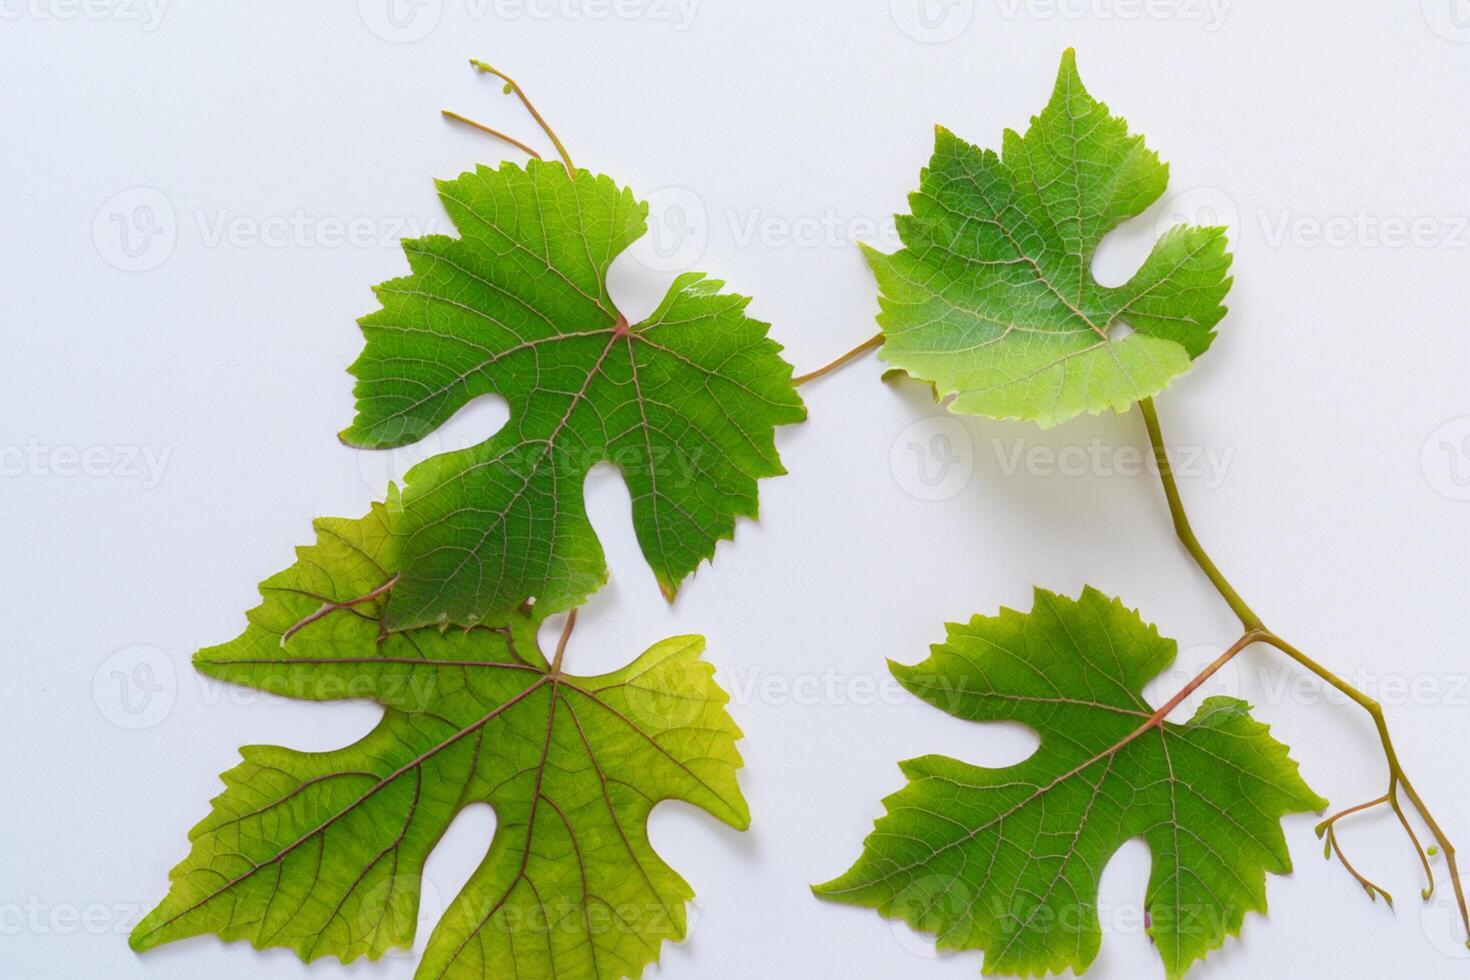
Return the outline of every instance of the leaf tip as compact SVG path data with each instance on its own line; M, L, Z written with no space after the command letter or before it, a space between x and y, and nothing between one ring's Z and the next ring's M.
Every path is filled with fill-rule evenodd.
M1080 81L1076 60L1076 48L1069 46L1063 51L1059 68L1058 84L1065 80L1075 80Z
M131 950L139 953L144 952L159 944L153 937L157 935L157 930L150 925L151 914L138 923L129 935L127 941Z

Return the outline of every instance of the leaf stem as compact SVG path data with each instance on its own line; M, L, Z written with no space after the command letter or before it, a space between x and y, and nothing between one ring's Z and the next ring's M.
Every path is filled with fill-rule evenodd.
M884 336L881 332L827 364L811 372L792 378L792 384L798 386L823 376L841 367L850 361L881 345L884 340Z
M1230 584L1204 550L1190 525L1169 460L1153 399L1144 398L1139 403L1148 431L1178 538L1245 626L1247 634L1187 685L1165 708L1170 710L1247 645L1258 640L1272 646L1352 700L1372 717L1383 750L1390 777L1384 799L1391 805L1418 853L1430 883L1421 893L1426 900L1433 894L1434 882L1431 866L1399 803L1398 794L1400 787L1445 854L1446 865L1470 948L1470 914L1453 847L1403 769L1389 733L1381 704L1357 689L1266 627ZM1331 835L1335 819L1385 801L1379 800L1346 810L1318 826ZM1339 859L1371 895L1375 887L1352 867L1337 847ZM1335 835L1329 842L1336 846Z
M520 100L534 120L554 145L569 175L575 176L575 169L567 149L518 83L502 71L478 59L470 59L470 64L479 71L493 75L501 79L505 84L507 93L514 93Z
M1250 630L1193 678L1167 702L1151 715L1143 729L1160 725L1170 713L1192 693L1244 649L1253 643L1264 638L1264 630Z
M577 614L577 609L572 609L568 614L556 647L553 660L551 664L549 673L553 676L559 675L565 651L576 622Z
M1183 505L1155 408L1151 398L1144 398L1139 403L1148 432L1177 536L1186 549L1240 619L1246 631L1264 629L1262 620L1245 602L1204 550L1193 530Z
M538 151L516 138L506 133L466 117L453 111L445 109L440 111L444 117L479 130L499 139L517 148L535 159L543 159Z

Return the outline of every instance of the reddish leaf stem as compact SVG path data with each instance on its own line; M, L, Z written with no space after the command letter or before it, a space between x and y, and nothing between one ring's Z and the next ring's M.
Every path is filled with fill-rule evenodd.
M506 133L466 117L458 113L446 109L440 111L443 116L454 121L464 124L488 134L513 146L532 157L539 160L543 158L538 151L516 138Z
M553 660L550 667L550 675L557 676L560 672L564 654L577 619L577 609L572 609L568 614L556 647Z
M280 644L283 648L287 641L304 627L320 620L331 613L375 600L387 594L397 583L400 576L396 573L384 583L370 592L348 600L324 602L320 608L293 625L282 634Z

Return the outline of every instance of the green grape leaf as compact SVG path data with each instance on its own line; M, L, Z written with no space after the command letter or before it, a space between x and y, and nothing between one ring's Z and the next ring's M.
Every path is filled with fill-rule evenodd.
M303 959L374 957L414 941L424 860L461 808L482 801L495 809L497 830L484 859L430 935L417 977L451 980L509 977L603 980L637 976L658 957L663 940L683 938L691 887L653 851L647 836L647 815L663 799L684 799L739 830L748 826L748 808L736 783L738 731L696 636L663 640L620 671L580 678L549 665L536 648L535 619L520 615L502 627L382 632L382 598L356 602L394 569L386 509L380 504L364 520L319 520L317 544L299 550L297 564L262 583L262 603L238 640L197 653L196 667L211 677L289 697L317 700L367 697L385 706L381 722L359 742L330 752L301 752L278 746L247 746L208 816L191 831L192 851L172 872L170 892L131 934L137 950L201 933L294 949Z
M1265 872L1286 874L1292 866L1279 821L1286 814L1320 810L1327 804L1300 779L1297 764L1237 698L1209 697L1186 725L1160 721L1142 696L1143 687L1172 663L1177 645L1120 603L1088 588L1077 601L1039 589L1030 614L1009 610L948 627L948 637L918 666L890 665L899 682L918 697L963 720L1021 722L1040 734L1040 746L1027 760L1007 768L981 768L938 755L902 762L908 785L884 801L886 810L851 870L814 890L823 898L868 907L936 935L939 948L985 950L984 972L1025 976L1088 968L1100 949L1099 879L1110 857L1131 837L1145 840L1153 860L1144 903L1166 974L1173 979L1239 929L1246 911L1266 911Z
M1224 229L1177 226L1162 237L1132 280L1119 287L1104 287L1091 275L1092 258L1105 235L1125 220L1142 213L1167 186L1168 167L1082 86L1072 50L1065 52L1051 101L1022 136L1007 130L1000 155L965 142L939 127L934 154L897 225L903 248L890 256L864 248L881 289L882 360L933 386L955 412L1035 421L1047 428L1085 412L1120 411L1164 388L1210 346L1231 281Z
M473 398L494 392L509 401L511 420L495 436L472 448L433 456L409 471L395 530L402 535L403 573L387 609L390 628L491 622L533 598L546 613L573 607L607 580L602 550L585 512L582 485L591 466L605 460L620 469L630 490L636 538L666 597L732 533L737 517L757 514L757 480L784 472L774 445L774 428L806 417L779 345L767 337L768 325L745 316L748 298L721 292L723 284L698 273L681 274L651 317L633 326L614 307L606 282L609 266L645 230L647 206L606 177L535 161L481 168L437 186L460 237L435 235L403 242L412 274L375 287L382 308L360 320L367 343L351 370L356 377L357 414L343 441L361 448L388 448L421 441Z

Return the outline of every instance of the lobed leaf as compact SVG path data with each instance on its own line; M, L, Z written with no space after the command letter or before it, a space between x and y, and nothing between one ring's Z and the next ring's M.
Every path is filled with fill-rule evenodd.
M367 346L350 370L356 377L357 417L341 437L354 447L385 448L421 441L474 397L494 392L508 399L512 418L494 437L474 447L432 457L409 472L395 528L402 536L402 570L386 615L391 628L493 622L532 598L548 613L574 607L606 580L603 552L584 510L583 483L592 465L607 460L620 469L631 493L634 528L642 550L667 598L734 528L737 517L757 514L757 480L784 472L774 445L774 429L806 417L779 345L767 338L768 325L745 316L748 298L721 292L723 284L696 272L679 276L649 319L631 326L613 304L605 282L610 264L645 231L647 206L606 178L534 160L525 166L482 167L438 186L459 238L437 235L403 242L412 274L375 287L382 308L360 320Z
M1223 228L1176 227L1160 239L1138 273L1120 288L1102 287L1090 273L1095 251L1106 234L1153 203L1167 186L1168 168L1125 123L1086 93L1070 49L1065 53L1050 102L1022 136L1007 130L1000 155L965 142L940 126L933 156L897 225L904 248L890 256L865 248L881 290L882 360L928 384L957 412L1036 421L1046 428L1085 412L1122 411L1163 389L1209 347L1231 282Z
M884 801L886 810L850 871L814 890L822 898L869 907L934 935L940 948L985 950L984 972L1025 976L1088 968L1100 950L1099 879L1108 861L1125 841L1141 836L1153 857L1145 904L1167 977L1176 978L1240 928L1246 911L1266 911L1265 873L1289 873L1291 864L1279 821L1285 814L1321 810L1327 803L1303 782L1287 751L1237 698L1209 697L1187 724L1159 723L1141 691L1174 660L1176 645L1119 603L1090 588L1075 600L1038 589L1031 613L1009 611L948 626L948 638L917 666L891 665L905 688L941 710L970 721L1020 721L1040 734L1040 746L1028 760L1002 769L979 768L944 756L925 756L900 764L909 784Z
M598 980L634 977L658 957L663 940L683 938L691 889L653 850L647 838L647 816L662 799L684 799L739 830L748 826L748 809L736 782L738 737L697 636L674 637L656 644L625 669L584 678L552 670L535 646L536 618L519 614L506 624L445 632L430 629L382 633L383 598L337 607L368 594L395 566L386 508L379 504L364 520L318 520L318 543L300 550L297 564L262 584L263 599L241 638L196 654L195 665L209 676L281 695L309 699L371 698L385 707L381 723L361 741L335 751L307 753L276 746L247 746L208 815L191 833L191 852L172 873L169 895L136 927L130 942L139 950L202 933L292 949L306 959L373 957L414 940L424 861L460 809L481 801L495 808L496 831L486 857L432 932L417 977L451 980L506 976ZM334 611L284 638L326 602Z

